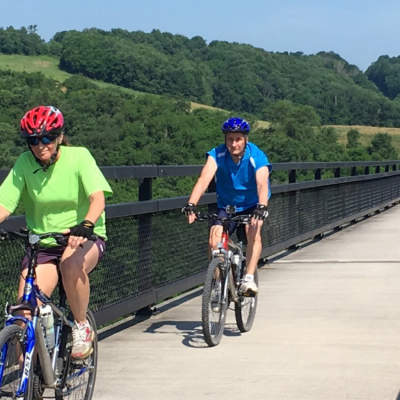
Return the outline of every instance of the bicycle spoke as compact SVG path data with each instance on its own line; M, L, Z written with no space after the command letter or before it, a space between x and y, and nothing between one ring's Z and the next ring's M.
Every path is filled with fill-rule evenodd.
M60 388L60 394L56 395L56 399L61 400L61 399L90 400L93 394L97 368L97 337L95 320L91 312L88 312L88 319L92 328L95 333L95 337L93 343L93 351L85 360L78 360L72 359L70 353L72 346L72 336L70 328L66 327L63 334L67 336L65 349L63 353L64 361L64 368L67 368L64 372L63 381Z
M245 296L241 295L238 302L235 303L235 316L238 328L242 332L247 332L251 329L254 322L256 311L257 305L258 295L252 296ZM258 285L258 274L256 270L254 278Z
M224 275L220 267L221 261L220 259L213 259L208 268L203 291L202 306L202 321L203 331L206 342L209 346L214 346L218 344L222 335L224 327L227 304L226 300L224 298Z

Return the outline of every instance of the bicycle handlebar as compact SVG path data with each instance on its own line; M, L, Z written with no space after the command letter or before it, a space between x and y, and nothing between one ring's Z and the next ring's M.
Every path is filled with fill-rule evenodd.
M239 223L244 224L249 224L252 217L252 215L251 214L247 214L237 215L232 217L228 215L229 216L223 217L219 217L218 214L213 213L211 214L198 212L194 214L196 215L196 221L201 222L201 221L212 220L217 220L217 219L223 222L230 222L230 221Z
M24 232L11 231L7 231L3 229L0 229L0 240L5 240L11 238L11 237L22 238L26 240L31 244L35 244L46 238L54 238L58 245L65 246L68 244L68 240L70 233L65 234L57 232L53 232L41 234L36 234L28 231ZM98 236L94 234L87 239L91 241L96 241L98 238Z

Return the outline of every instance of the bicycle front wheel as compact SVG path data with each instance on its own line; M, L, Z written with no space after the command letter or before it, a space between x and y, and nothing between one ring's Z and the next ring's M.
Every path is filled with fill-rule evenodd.
M82 360L71 358L72 342L72 330L68 326L64 326L63 336L61 344L62 350L60 356L64 370L61 379L61 383L56 391L56 400L66 399L71 400L90 400L93 395L96 377L98 353L98 344L96 323L92 312L88 310L87 318L94 333L92 353L86 358Z
M251 329L254 322L257 306L257 300L258 295L250 296L252 297L240 295L238 300L235 304L235 316L238 328L242 332L247 332ZM258 286L258 273L256 269L254 276L254 280Z
M202 324L204 337L207 344L211 347L217 345L220 341L223 333L227 307L227 302L224 296L225 274L221 267L221 259L215 258L209 264L203 289L202 304Z
M0 332L0 369L1 373L0 394L0 399L7 398L15 399L18 390L22 374L25 352L24 332L21 326L14 324L6 327ZM26 386L24 398L26 400L31 400L33 395L32 382L32 373L30 373Z

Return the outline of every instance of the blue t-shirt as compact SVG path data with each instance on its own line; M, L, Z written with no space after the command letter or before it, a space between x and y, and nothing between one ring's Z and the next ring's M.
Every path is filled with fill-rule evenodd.
M248 142L242 159L236 164L234 163L227 147L223 144L210 150L207 155L213 157L217 164L216 181L217 204L218 208L224 208L228 205L232 205L236 206L236 211L240 212L254 206L258 203L258 196L256 180L256 171L260 168L266 166L271 170L271 164L263 151L258 148L255 144ZM271 194L269 189L269 198Z

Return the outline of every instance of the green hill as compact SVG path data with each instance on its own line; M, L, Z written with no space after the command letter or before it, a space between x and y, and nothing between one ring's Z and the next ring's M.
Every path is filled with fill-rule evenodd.
M59 58L52 56L45 55L29 56L14 54L10 55L6 54L0 54L0 69L5 70L9 70L19 72L25 72L30 73L39 72L43 73L46 77L50 78L62 83L67 79L75 75L64 71L59 68ZM105 82L88 78L89 80L100 88L117 88L128 93L135 94L142 94L141 92L131 89Z
M12 27L0 28L0 54L22 54L28 56L56 56L61 70L71 74L80 74L89 78L142 92L182 99L222 109L255 115L262 120L271 120L271 106L281 100L287 100L295 104L314 107L323 124L360 125L395 127L400 126L400 103L385 96L385 88L379 83L386 76L371 70L369 75L364 73L334 52L322 52L312 55L306 55L301 52L272 52L246 44L214 40L208 43L199 35L191 38L157 30L147 33L140 31L129 31L117 28L106 31L95 28L57 32L47 44L36 32L34 25L27 28L16 29ZM52 70L56 79L60 79L51 67L53 61L49 58L38 61ZM23 63L23 70L28 71L38 64L27 65ZM390 74L390 81L398 85L397 81ZM397 89L391 86L390 93L395 94Z
M44 55L33 56L0 54L0 69L5 70L10 70L18 72L25 72L30 73L39 72L50 78L62 83L67 79L76 75L62 71L59 67L59 57ZM393 145L400 154L400 128L386 127L378 127L359 125L326 125L334 128L338 132L339 138L339 142L343 144L347 143L346 134L351 129L357 129L361 134L361 142L364 146L368 146L376 133L388 133L392 138ZM87 78L88 80L100 88L116 88L126 93L137 95L145 95L146 93L104 82ZM228 113L228 111L207 105L194 102L190 102L192 111L200 108L225 112ZM257 128L266 128L270 125L267 121L258 120L255 126Z

